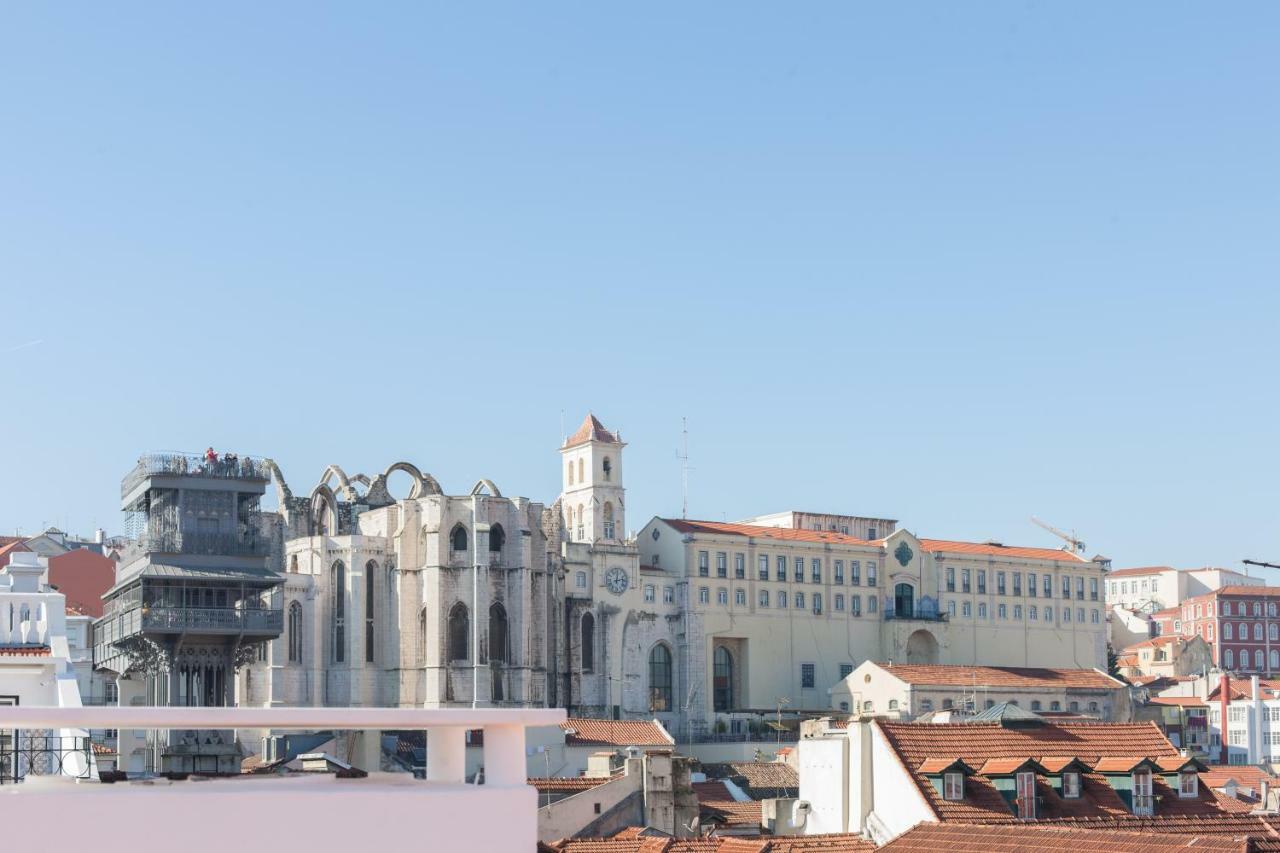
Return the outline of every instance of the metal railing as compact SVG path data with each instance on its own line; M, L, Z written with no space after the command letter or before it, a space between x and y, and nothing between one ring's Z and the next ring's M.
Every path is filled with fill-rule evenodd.
M242 535L233 533L188 531L160 531L146 533L130 545L127 556L131 556L135 553L171 553L224 556L267 556L270 552L270 543L255 534Z
M899 620L908 620L942 622L949 621L949 615L932 608L923 608L917 605L907 609L900 609L893 606L893 602L889 599L884 608L883 617L886 621Z
M270 480L270 471L264 460L245 456L229 461L220 455L216 462L208 462L202 454L172 452L145 454L140 457L135 467L122 481L121 492L122 498L150 475L194 476L227 479Z
M92 765L90 738L86 736L44 735L10 730L0 732L0 785L20 783L28 776L65 776L84 779L89 779Z
M142 612L141 630L171 630L175 631L204 630L279 632L283 624L283 611L278 609L193 608L181 607L143 607Z

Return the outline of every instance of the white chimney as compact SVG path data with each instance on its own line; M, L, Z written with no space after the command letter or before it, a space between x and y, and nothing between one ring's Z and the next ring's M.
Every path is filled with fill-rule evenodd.
M101 528L96 528L94 535L94 543L102 545L105 541L105 530Z

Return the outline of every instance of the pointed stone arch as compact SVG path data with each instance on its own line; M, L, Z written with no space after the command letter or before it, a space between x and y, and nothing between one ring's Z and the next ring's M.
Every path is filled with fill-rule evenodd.
M483 489L487 489L489 494L496 498L501 498L502 494L496 485L490 480L482 477L473 487L469 494L473 496L484 494Z
M319 482L319 486L330 487L330 481L336 477L339 487L335 492L341 493L345 499L354 502L360 497L352 486L351 481L341 467L335 464L330 464L326 468Z
M336 498L332 489L322 483L312 491L309 501L309 511L308 524L312 535L338 535L338 507Z

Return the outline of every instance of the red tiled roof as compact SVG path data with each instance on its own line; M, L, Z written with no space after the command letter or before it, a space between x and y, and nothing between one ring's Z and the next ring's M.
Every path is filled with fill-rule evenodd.
M1181 696L1158 696L1149 699L1149 703L1162 705L1188 707L1202 707L1206 706L1205 701L1197 697Z
M882 540L870 541L835 532L734 523L664 518L664 522L682 533L693 533L697 532L794 541L819 542L878 547Z
M1109 756L1100 758L1094 765L1094 771L1102 773L1128 773L1141 765L1150 763L1146 757L1142 756L1127 755L1125 756Z
M692 783L693 792L697 795L700 813L707 816L711 821L729 826L761 826L761 803L757 801L735 801L722 781Z
M1247 849L1243 843L1231 837L1206 838L1192 835L1160 835L1152 833L1107 829L1062 828L1035 824L992 825L939 824L924 822L880 848L887 853L935 853L942 850L964 853L1023 853L1027 851L1060 851L1064 853L1156 853L1181 848L1210 851L1243 851Z
M735 836L694 839L674 839L665 837L640 835L641 828L630 827L607 839L562 839L545 845L546 849L568 853L875 853L875 844L855 834L826 834L806 836Z
M880 720L873 721L906 768L919 767L928 758L958 757L971 767L981 767L990 759L1018 759L1072 756L1091 767L1104 758L1177 756L1178 751L1154 723L1059 722L1007 727L994 723L939 724L925 723L903 723ZM1016 819L1006 800L988 778L978 775L966 778L964 801L945 801L925 774L918 771L911 774L924 799L941 819L975 822L1011 821ZM1125 815L1129 811L1111 786L1097 772L1082 775L1082 797L1070 799L1060 798L1044 776L1037 776L1037 795L1044 804L1040 814L1049 817ZM1177 810L1220 813L1208 792L1202 792L1202 798L1180 801ZM1152 786L1169 794L1160 802L1179 799L1164 785L1162 777L1155 776Z
M0 656L21 656L30 657L51 656L51 649L47 646L0 646Z
M973 554L1039 560L1062 561L1077 563L1085 563L1089 561L1069 551L1058 549L1012 546L993 543L977 543L921 538L920 542L923 549L929 552L939 552L957 554Z
M30 552L30 548L26 546L22 540L18 539L9 538L9 541L0 546L0 567L7 566L13 553L24 552Z
M622 721L581 718L571 718L559 726L566 732L565 745L604 745L618 747L664 745L674 745L674 740L656 721Z
M555 793L576 792L592 789L613 780L613 777L529 777L526 783L542 793L551 792Z
M1168 571L1174 571L1173 567L1167 566L1148 566L1146 567L1133 567L1114 570L1108 573L1108 577L1118 577L1148 575Z
M1150 832L1160 834L1204 836L1226 836L1280 839L1279 824L1272 824L1273 816L1249 815L1234 813L1221 813L1212 815L1194 815L1180 814L1164 816L1139 817L1130 815L1111 817L1077 817L1037 821L1033 826Z
M918 685L1000 687L1024 689L1039 688L1058 688L1113 689L1123 687L1123 683L1096 669L1075 669L909 664L878 663L885 671L905 682Z
M1255 765L1209 765L1207 769L1200 773L1201 784L1214 788L1222 787L1230 780L1234 780L1240 785L1254 791L1260 790L1262 782L1266 782L1273 788L1280 782L1280 778L1269 773L1264 769Z
M590 441L598 441L610 443L618 443L619 439L614 433L606 429L603 425L594 415L589 413L576 432L565 441L563 447L567 448Z
M1267 597L1280 597L1280 587L1268 586L1235 585L1222 587L1215 591L1218 595L1262 596Z

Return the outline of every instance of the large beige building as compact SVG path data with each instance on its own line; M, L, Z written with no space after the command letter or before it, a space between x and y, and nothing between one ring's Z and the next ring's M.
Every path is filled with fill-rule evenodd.
M654 640L659 665L673 659L676 671L655 695L654 713L684 714L693 724L784 705L801 711L830 708L829 689L865 660L935 663L1088 668L1105 666L1105 626L1102 595L1104 567L1067 551L920 538L900 528L881 540L866 540L828 530L655 518L637 536L644 584L678 605L667 620L669 637ZM664 709L668 695L680 704ZM666 679L662 664L655 671Z
M274 470L280 494L279 543L271 558L282 577L283 633L239 675L240 700L251 704L440 706L478 704L567 707L573 716L658 719L680 738L724 727L741 732L765 712L829 710L831 688L864 660L1088 668L1103 665L1102 566L1066 551L919 538L883 517L787 512L735 524L653 517L633 539L627 537L622 439L591 415L559 448L562 492L551 506L503 494L487 479L461 495L448 495L431 475L403 462L372 478L330 467L309 495L294 497ZM411 492L397 499L386 488L396 470L410 476Z

